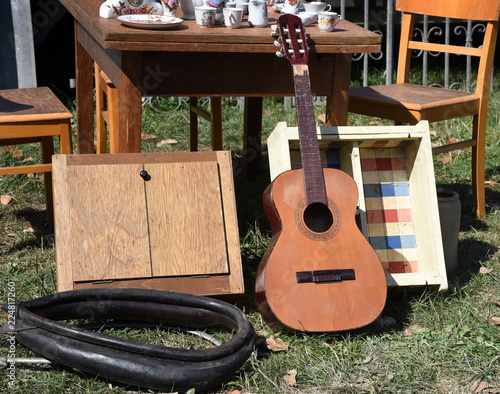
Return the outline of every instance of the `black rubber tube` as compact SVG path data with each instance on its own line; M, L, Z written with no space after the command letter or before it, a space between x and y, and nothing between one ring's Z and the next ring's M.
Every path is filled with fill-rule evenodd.
M183 391L193 388L202 391L218 385L235 373L249 357L253 349L255 333L251 324L239 309L227 303L205 297L173 292L138 289L89 289L59 293L20 303L17 307L16 326L16 338L23 344L50 360L119 382L153 389ZM232 338L219 346L204 350L172 348L123 339L56 321L71 319L97 320L111 318L132 320L142 322L152 322L162 325L201 329L218 326L234 331Z

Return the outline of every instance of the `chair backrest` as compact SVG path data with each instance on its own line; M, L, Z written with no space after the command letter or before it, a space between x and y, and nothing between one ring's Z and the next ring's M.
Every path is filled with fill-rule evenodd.
M497 0L437 0L397 0L396 5L396 10L407 12L409 13L424 14L432 16L446 17L458 19L466 19L486 21L493 21L498 20L498 16L500 9L500 2Z
M421 50L479 57L478 76L476 87L476 92L482 96L485 95L490 83L500 14L500 0L443 0L397 0L395 9L403 12L401 37L397 73L397 83L409 82L411 50ZM434 43L413 40L413 33L416 15L425 15L444 18L477 20L485 23L486 27L483 42L480 47L472 47Z

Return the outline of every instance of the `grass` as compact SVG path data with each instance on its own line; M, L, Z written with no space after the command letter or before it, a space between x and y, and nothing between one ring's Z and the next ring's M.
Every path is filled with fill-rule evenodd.
M486 169L488 216L480 221L471 213L470 176L470 151L466 150L434 158L437 183L457 191L461 196L462 208L457 274L449 278L449 291L442 293L434 293L425 289L399 289L390 293L382 319L362 329L346 333L317 334L293 333L273 333L260 316L253 299L253 283L257 266L269 242L269 227L260 203L262 192L269 182L266 150L264 156L261 178L254 182L246 182L241 174L241 127L243 115L235 100L224 100L224 145L233 155L241 246L247 293L238 300L238 306L244 310L261 338L276 337L288 345L288 350L272 351L263 346L228 383L219 389L218 393L439 393L500 392L500 327L494 318L500 316L500 212L498 206L500 199L500 131L500 79L496 78L491 100L488 132ZM7 205L0 205L0 282L4 290L0 299L6 302L8 283L14 283L17 299L27 300L55 292L55 248L50 231L44 224L43 179L41 175L27 176L0 176L0 194L13 197ZM16 371L16 385L9 389L6 370L0 370L0 392L10 391L18 393L127 393L141 391L135 387L125 387L57 365L38 366L18 364ZM189 149L189 122L187 108L166 100L154 100L152 106L144 105L143 152L165 152ZM197 338L155 330L129 329L116 334L148 342L175 344L186 347L211 346ZM265 100L263 141L279 121L286 121L291 125L295 124L295 110L285 112L281 99L269 98ZM463 136L471 126L467 121L457 120L432 125L436 140ZM28 146L16 151L0 151L0 164L38 160L35 148ZM202 120L200 135L200 149L210 150L210 128ZM350 124L381 124L380 120L351 115ZM32 357L31 351L18 344L16 348L16 357ZM0 345L0 356L6 356L9 348L5 342ZM223 340L228 334L213 333ZM174 139L176 143L161 142Z

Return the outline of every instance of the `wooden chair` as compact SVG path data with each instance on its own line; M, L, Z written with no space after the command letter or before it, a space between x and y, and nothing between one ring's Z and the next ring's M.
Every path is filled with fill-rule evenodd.
M210 106L211 112L210 112L198 105L198 97L189 97L190 113L190 151L198 151L198 116L200 116L211 123L212 131L212 150L222 150L222 110L221 97L210 97Z
M475 212L480 219L486 215L484 178L485 172L485 145L487 122L488 100L499 20L500 0L484 0L479 3L474 0L396 0L396 10L403 11L402 27L397 72L397 84L354 88L349 91L349 111L356 113L393 120L397 123L405 123L416 124L419 120L438 121L467 116L473 116L473 127L471 139L434 148L432 153L437 154L472 146L472 184L474 195ZM478 73L475 93L409 84L411 52L415 50L423 50L479 57ZM419 13L431 16L484 21L486 27L482 47L471 47L423 42L413 40L413 31L416 17Z
M118 147L119 113L119 103L118 90L107 76L95 62L94 67L96 107L96 141L97 139L96 153L105 153L108 151L107 142L109 134L109 153L118 153Z
M0 90L0 146L18 145L36 142L40 142L42 149L42 164L26 165L0 168L0 175L33 173L42 172L46 173L44 177L46 196L47 219L49 224L53 225L52 170L52 156L54 152L53 137L59 137L60 153L67 154L72 153L71 129L71 122L72 114L47 87L22 89Z
M97 142L96 153L107 153L107 136L109 133L109 153L118 153L118 136L119 124L118 91L111 81L95 62L94 65L94 70L96 93L96 138ZM200 106L198 102L198 97L189 97L190 115L190 151L198 151L198 117L200 116L210 122L212 127L212 150L222 150L222 116L221 97L210 97L210 112Z

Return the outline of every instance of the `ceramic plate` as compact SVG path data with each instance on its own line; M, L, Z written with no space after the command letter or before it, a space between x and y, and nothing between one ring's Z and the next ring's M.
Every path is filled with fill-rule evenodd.
M178 18L171 16L160 15L140 14L134 15L123 15L116 18L123 24L130 27L145 29L170 29L175 27L183 23L183 19Z

